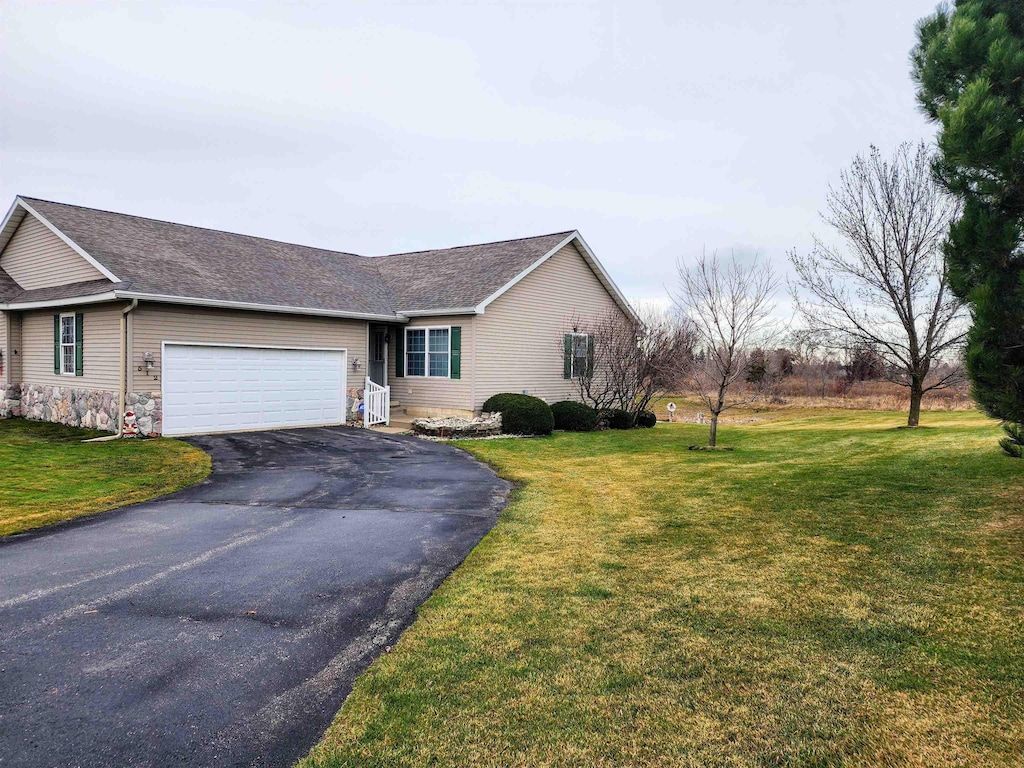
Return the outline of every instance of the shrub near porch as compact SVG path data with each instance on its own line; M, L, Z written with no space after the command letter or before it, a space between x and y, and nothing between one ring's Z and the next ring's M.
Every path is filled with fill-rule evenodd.
M556 435L544 441L487 441L464 446L505 475L525 483L495 529L421 610L417 624L360 679L337 720L303 766L468 765L1011 765L1024 760L1024 477L1019 463L998 454L996 425L973 413L929 414L927 427L901 431L901 414L792 410L756 416L763 422L721 427L734 453L687 452L686 446L706 439L706 426L660 423L654 430Z

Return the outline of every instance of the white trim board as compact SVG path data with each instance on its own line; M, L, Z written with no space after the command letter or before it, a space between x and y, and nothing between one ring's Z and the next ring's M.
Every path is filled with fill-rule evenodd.
M360 320L370 320L393 323L405 321L405 317L401 315L385 315L299 307L224 300L154 294L131 291L115 291L116 298L130 299L182 305L206 306L220 308L307 315L346 318Z
M117 300L121 298L117 292L107 292L90 296L85 296L24 302L0 303L0 310L24 310L99 303L104 303Z
M259 349L273 349L307 351L342 352L348 353L348 348L316 346L312 347L289 345L251 344L223 342L188 341L166 340L161 340L161 356L165 346L191 346Z
M462 308L446 308L433 310L401 310L397 312L398 317L406 318L457 315L471 315L479 313L477 307L464 307Z

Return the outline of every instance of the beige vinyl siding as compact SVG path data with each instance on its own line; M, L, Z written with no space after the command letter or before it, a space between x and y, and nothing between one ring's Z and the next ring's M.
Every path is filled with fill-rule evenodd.
M4 353L4 364L6 383L22 383L22 361L23 357L22 340L22 314L17 312L13 313L7 311L6 316L7 332L6 337L6 347Z
M572 381L563 378L563 335L571 330L572 318L591 319L621 310L574 245L571 242L487 307L485 313L475 318L476 364L474 371L474 408L479 409L487 398L499 392L527 392L550 403L578 397Z
M472 315L459 315L415 319L404 328L461 326L461 379L405 376L401 378L395 378L395 343L389 344L388 379L392 389L392 398L398 400L402 407L466 410L473 409L473 388L472 371L476 359L474 337L474 324L478 318ZM403 326L395 327L394 333L403 333Z
M0 384L5 384L11 381L9 374L9 370L11 358L10 346L8 335L8 329L9 327L7 317L8 313L4 311L0 311L0 353L2 353L2 359L0 359L0 365L2 365L2 373L0 373ZM0 393L1 398L3 393Z
M314 347L348 349L347 387L362 387L366 375L367 347L367 322L361 320L315 317L236 310L204 309L153 303L141 303L130 317L130 340L132 356L130 391L161 391L161 342L192 342L277 347ZM153 354L154 366L151 372L145 372L145 352ZM357 358L361 366L357 371L352 365Z
M118 392L120 384L119 366L120 354L120 316L124 303L115 303L90 306L75 306L42 310L27 311L22 314L22 383L39 385L52 385L82 389ZM83 314L83 376L54 374L54 315L64 312L79 312Z
M32 215L27 214L0 256L0 265L24 290L49 287L105 278L103 274Z

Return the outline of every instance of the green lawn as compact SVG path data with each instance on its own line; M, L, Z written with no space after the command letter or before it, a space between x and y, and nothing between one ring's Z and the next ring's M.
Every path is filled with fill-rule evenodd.
M210 460L206 454L182 442L173 440L123 440L83 444L84 439L108 434L40 422L10 419L0 421L0 536L7 535L149 499L198 482L210 472Z
M626 433L560 434L550 439L481 441L463 446L523 485L497 526L424 607L412 628L362 676L331 729L302 766L656 766L1023 765L1024 745L1024 462L1003 458L996 445L997 427L974 413L926 413L921 430L893 429L905 420L891 413L785 411L759 415L760 423L722 426L720 442L736 447L733 453L688 452L685 446L705 440L707 427L677 424Z

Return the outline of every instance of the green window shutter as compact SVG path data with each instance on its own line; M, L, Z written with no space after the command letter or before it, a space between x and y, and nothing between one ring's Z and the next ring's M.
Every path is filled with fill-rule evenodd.
M61 338L60 315L56 313L53 317L54 321L54 337L53 341L54 347L54 373L59 375L61 372L61 345L60 347Z
M570 379L572 374L572 334L564 334L564 340L563 373L563 379Z
M451 328L450 340L451 346L451 358L450 362L452 379L461 379L461 327L456 326Z
M399 328L396 334L396 347L395 374L396 378L400 377L404 377L405 328Z
M75 375L79 377L83 375L83 313L75 313L75 341L76 345L75 354Z
M587 353L587 372L588 376L593 375L594 361L594 340L592 336L588 336L587 339L588 346Z

